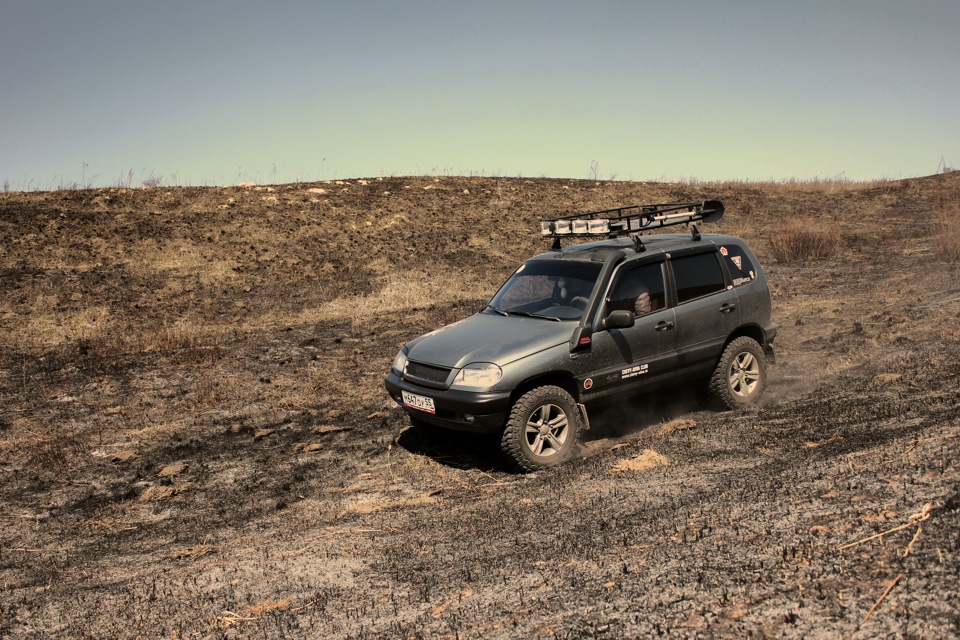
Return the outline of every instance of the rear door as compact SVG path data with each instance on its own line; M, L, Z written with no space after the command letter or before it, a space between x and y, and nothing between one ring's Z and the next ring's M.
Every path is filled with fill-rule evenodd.
M708 375L713 369L721 353L727 338L740 324L740 312L736 293L721 263L719 252L715 246L708 249L671 256L667 263L676 306L676 327L677 373L681 376Z

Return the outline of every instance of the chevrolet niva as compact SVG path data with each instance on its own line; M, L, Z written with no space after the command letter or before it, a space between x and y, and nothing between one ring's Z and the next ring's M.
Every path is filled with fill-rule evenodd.
M764 389L777 326L771 321L771 299L763 269L742 239L727 235L700 233L695 223L719 220L724 206L714 199L706 202L639 205L554 218L542 223L541 235L554 240L553 249L524 261L480 312L410 341L400 350L385 380L386 389L415 423L499 435L502 451L522 469L530 471L557 465L573 456L581 430L590 429L586 405L619 397L702 381L712 396L731 410L753 404ZM643 235L643 231L678 224L688 224L690 233ZM562 238L604 238L563 248Z

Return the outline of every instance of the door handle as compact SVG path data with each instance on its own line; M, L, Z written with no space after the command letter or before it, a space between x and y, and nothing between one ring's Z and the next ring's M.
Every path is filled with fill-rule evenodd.
M660 332L673 329L675 323L667 321L661 321L654 327L656 331L660 331Z
M719 307L720 313L730 313L736 309L736 303L725 303Z

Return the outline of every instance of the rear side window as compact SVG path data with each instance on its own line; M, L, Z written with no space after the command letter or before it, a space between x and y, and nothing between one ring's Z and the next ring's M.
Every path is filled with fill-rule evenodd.
M726 284L722 268L717 258L716 252L709 252L675 258L671 260L677 290L678 304L717 292L725 290Z
M726 261L728 269L732 277L734 286L739 286L753 281L756 277L756 271L751 261L741 248L735 245L721 246L720 252Z

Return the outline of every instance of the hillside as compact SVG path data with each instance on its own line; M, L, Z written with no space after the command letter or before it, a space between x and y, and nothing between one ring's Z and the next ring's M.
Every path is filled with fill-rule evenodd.
M668 184L509 178L395 178L227 188L124 188L0 194L0 637L245 637L249 636L561 638L671 635L677 637L958 637L960 629L960 266L939 248L943 219L960 201L960 172L876 183ZM383 390L382 379L399 347L415 336L475 312L526 255L546 250L535 223L550 214L631 204L721 198L728 212L711 230L745 236L766 266L779 333L765 402L747 413L720 412L703 405L695 388L682 398L642 397L621 405L590 407L592 429L578 459L558 470L520 476L505 466L494 441L470 436L428 437L410 427ZM776 247L796 222L827 233L837 250L820 260L778 261Z

